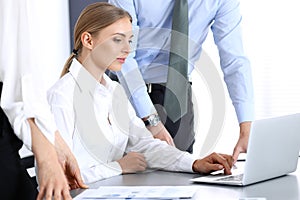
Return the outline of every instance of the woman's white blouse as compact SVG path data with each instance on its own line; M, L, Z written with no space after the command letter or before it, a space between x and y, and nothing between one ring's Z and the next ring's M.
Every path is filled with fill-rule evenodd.
M123 89L118 83L111 80L104 74L103 79L104 85L95 80L75 58L70 68L70 72L60 79L48 92L48 100L60 133L71 149L77 159L83 178L86 183L91 183L106 178L121 174L122 170L117 161L122 158L124 154L132 151L142 153L145 157L148 168L154 168L175 171L179 171L192 172L192 165L195 160L189 153L181 151L160 140L154 138L145 126L141 119L137 117L133 108L129 102Z

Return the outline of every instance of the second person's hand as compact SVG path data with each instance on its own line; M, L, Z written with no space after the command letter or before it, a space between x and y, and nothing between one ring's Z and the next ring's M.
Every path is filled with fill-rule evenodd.
M69 192L69 186L66 178L60 164L58 160L57 154L54 147L42 133L38 127L37 127L33 118L29 118L28 121L31 130L32 138L32 149L34 153L37 165L36 167L39 187L39 192L36 200L43 200L41 199L50 200L62 200L60 199L68 200L72 199Z
M224 174L229 175L231 174L231 169L233 165L234 161L233 157L229 155L224 154L212 153L204 158L196 160L193 164L193 171L198 172L204 174L208 174L214 171L223 170L224 170Z
M174 141L173 143L173 139L170 134L164 126L162 122L159 122L157 126L151 126L153 127L149 126L147 127L148 129L152 134L154 138L159 139L163 141L166 141L169 145L174 146L175 146Z
M251 126L251 122L242 122L240 125L240 135L237 143L234 149L233 154L234 162L236 162L238 158L240 153L246 153L247 151L248 142L250 133Z
M79 167L75 157L74 156L70 149L61 137L58 131L55 134L55 147L58 157L58 159L65 173L70 189L74 189L81 188L85 189L89 187L88 186L84 184L81 175Z

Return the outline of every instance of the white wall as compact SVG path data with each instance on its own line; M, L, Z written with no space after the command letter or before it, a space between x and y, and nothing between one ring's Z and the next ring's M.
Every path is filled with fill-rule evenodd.
M288 0L284 1L272 0L240 0L243 19L242 25L245 50L251 62L254 84L256 107L255 105L257 119L300 112L300 80L299 76L300 68L299 54L300 40L300 29L298 19L300 19L299 6L298 0ZM201 98L204 104L200 105L199 117L196 143L194 147L195 154L199 155L203 139L207 133L212 113L212 106L210 100L210 95L204 80L195 72L193 80L193 86L199 88L202 94L200 94L194 90L196 98ZM233 107L227 94L226 101L226 120L220 138L212 151L231 153L239 135L239 128ZM213 60L216 66L219 66L219 60L217 50L213 42L211 32L203 48Z

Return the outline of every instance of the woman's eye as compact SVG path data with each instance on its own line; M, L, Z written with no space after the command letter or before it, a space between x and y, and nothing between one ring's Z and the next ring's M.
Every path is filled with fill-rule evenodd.
M122 42L122 39L118 38L113 38L113 41L118 43Z

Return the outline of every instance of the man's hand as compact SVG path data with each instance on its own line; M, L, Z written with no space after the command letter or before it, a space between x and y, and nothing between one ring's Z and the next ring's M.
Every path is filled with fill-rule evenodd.
M58 156L58 160L62 167L64 171L71 189L84 188L88 188L88 186L84 184L82 179L81 176L78 164L74 156L69 148L60 135L58 131L55 134L55 148Z
M214 171L216 171L224 169L224 174L228 174L227 175L231 174L231 169L233 165L233 157L229 155L213 153L208 156L202 159L200 159L196 160L193 164L193 171L198 172L204 174L208 174Z
M30 126L32 139L32 150L34 154L36 160L37 166L37 173L39 188L39 193L36 200L43 200L41 199L50 200L62 200L60 199L68 200L72 199L69 192L69 186L66 178L60 165L58 161L57 155L54 147L42 133L36 125L33 118L27 120Z
M130 173L134 173L138 172L143 171L146 169L147 165L146 161L143 154L135 152L129 152L129 153L119 160L117 161L120 165L122 169L122 173L125 174Z
M169 145L174 146L175 146L175 145L171 136L167 130L162 123L163 122L159 122L157 126L147 126L147 128L152 134L154 138L159 139L163 141L166 141Z
M236 162L240 153L246 153L247 151L248 141L250 133L251 126L251 122L242 122L240 125L240 135L237 143L235 147L233 152L233 156L234 162Z
M37 199L38 200L46 199L47 200L59 200L63 199L66 200L70 200L72 199L69 192L69 186L67 180L59 163L57 157L54 147L53 150L49 151L48 152L45 160L36 159L39 160L37 163L38 168L37 169L39 189L39 193Z

